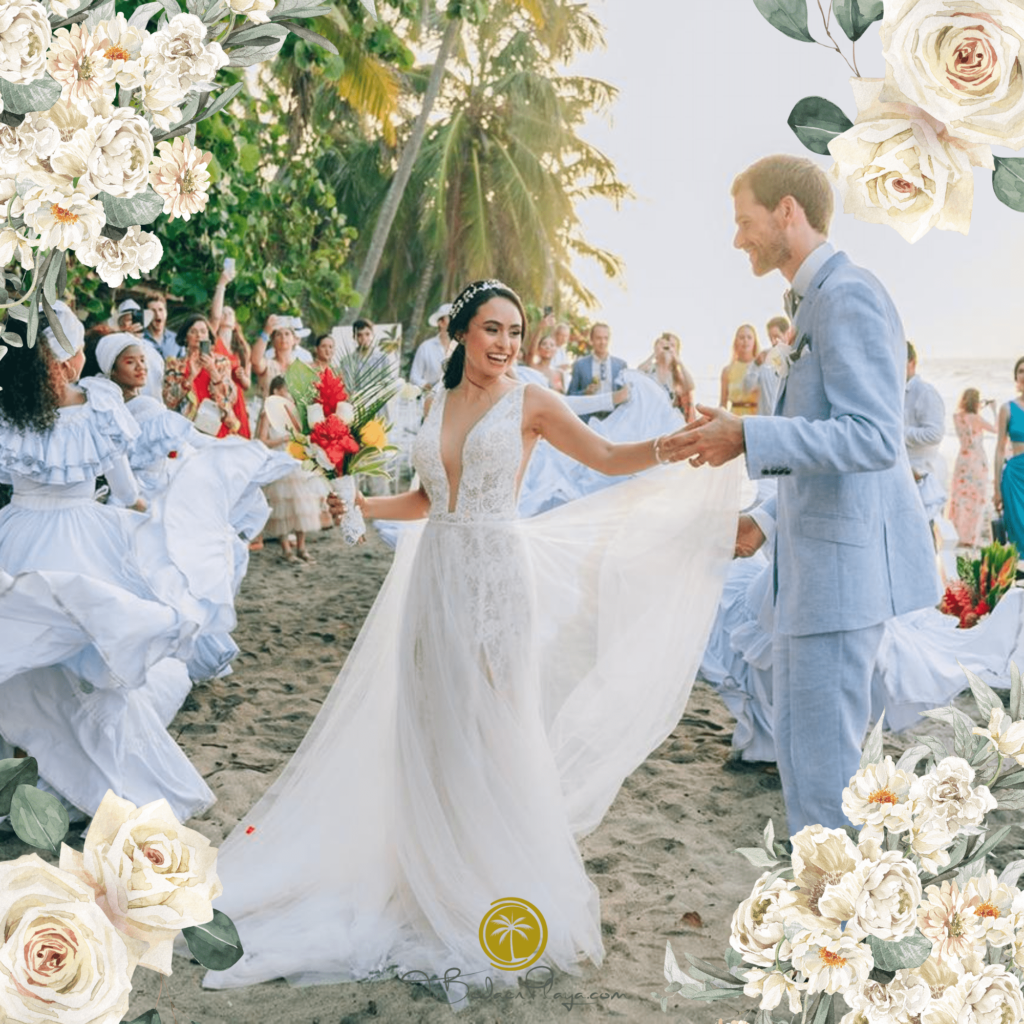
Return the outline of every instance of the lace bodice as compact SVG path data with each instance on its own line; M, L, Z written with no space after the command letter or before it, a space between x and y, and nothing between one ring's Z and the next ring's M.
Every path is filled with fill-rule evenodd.
M441 433L447 390L441 389L414 443L413 462L431 502L430 519L451 522L466 522L516 519L518 481L523 457L522 432L523 397L527 386L522 385L505 394L474 424L465 438L462 456L462 469L454 511L450 511L449 481L441 458Z

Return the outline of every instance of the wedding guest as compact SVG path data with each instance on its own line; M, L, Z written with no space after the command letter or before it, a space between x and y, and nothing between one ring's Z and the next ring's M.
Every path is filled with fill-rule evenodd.
M621 376L627 365L625 360L610 355L611 329L606 323L596 323L591 327L590 334L591 353L578 359L574 365L570 384L566 392L569 395L593 395L613 392L621 387ZM599 412L582 418L586 421L594 417L601 419L608 414Z
M353 335L355 343L355 351L357 356L356 365L357 372L363 372L381 366L391 367L388 355L377 346L375 325L367 319L361 318L353 322Z
M311 564L315 561L306 548L306 534L319 531L321 522L321 501L324 490L318 478L297 463L294 472L264 487L264 493L272 511L262 533L266 539L279 539L282 561L292 565ZM257 427L257 438L272 449L285 448L290 442L292 432L300 432L301 428L296 408L288 392L285 378L279 374L273 378Z
M658 382L665 389L673 406L682 412L687 423L694 419L693 394L695 385L692 377L680 360L681 341L676 335L666 332L655 340L652 355L640 365L639 370Z
M162 390L165 362L160 350L154 342L146 338L144 323L150 314L142 309L134 299L129 298L122 301L118 306L116 320L116 330L133 334L139 339L139 344L146 357L147 378L142 393L162 401Z
M944 480L945 464L940 454L940 444L944 433L945 415L944 403L937 389L917 374L917 353L912 343L907 341L906 385L904 406L905 440L911 467L930 526L934 530L934 520L944 507L947 499Z
M775 316L767 322L766 330L770 343L770 347L761 351L750 364L743 381L743 388L748 389L758 388L758 415L770 415L774 413L781 388L782 377L778 365L767 359L772 350L781 343L786 343L791 329L790 320L784 316Z
M332 334L327 333L320 336L316 339L312 367L318 375L335 364L336 342Z
M250 378L219 340L214 343L209 321L201 314L191 314L184 323L180 331L185 340L185 356L168 362L168 368L174 368L169 380L165 380L164 400L168 407L195 421L199 429L219 437L236 435L249 438L251 434L244 393L251 383Z
M967 388L962 394L953 421L960 445L954 466L950 501L946 516L956 529L959 545L975 548L979 542L983 515L988 493L988 461L983 444L984 432L997 433L997 428L980 414L981 398L977 388Z
M554 326L553 335L556 345L556 351L552 361L553 367L561 372L567 378L573 364L573 357L567 348L571 337L571 328L569 324L564 322L559 322Z
M143 336L155 345L164 359L181 356L184 351L182 346L178 343L176 333L167 327L167 308L166 297L159 294L148 299L146 303L146 308L152 315L150 323L144 327Z
M732 346L732 361L722 370L721 381L720 406L738 416L754 414L758 411L759 392L756 386L749 388L745 386L744 382L748 370L758 354L759 345L755 328L749 324L742 324L736 331Z
M440 380L443 372L443 366L450 344L450 340L447 329L451 310L451 303L444 303L428 317L428 325L437 328L438 334L427 339L418 346L414 355L409 377L410 382L426 391L434 388Z
M999 409L994 474L994 502L996 511L1003 517L1008 540L1017 546L1018 553L1024 553L1024 357L1018 359L1014 367L1014 376L1018 394ZM1007 458L1007 443L1009 443L1011 455Z
M549 335L540 340L532 366L542 374L550 388L564 394L564 380L561 372L554 367L553 358L557 351L557 347L553 336Z
M285 376L289 367L297 359L298 339L293 327L283 325L284 318L277 315L271 315L266 320L263 332L252 347L251 356L252 369L264 397L268 395L271 381L278 376ZM272 355L266 355L268 340Z

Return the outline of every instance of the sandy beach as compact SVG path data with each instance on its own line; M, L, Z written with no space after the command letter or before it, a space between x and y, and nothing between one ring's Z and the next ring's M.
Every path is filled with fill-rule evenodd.
M672 995L666 1014L652 995L664 991L663 963L666 940L670 940L681 963L686 951L718 963L727 944L731 915L759 875L734 848L758 845L767 815L784 831L782 795L774 766L729 761L732 718L710 686L698 682L678 728L626 782L601 827L581 844L587 867L601 894L605 959L600 968L587 967L579 977L557 976L549 989L473 999L457 1016L463 1024L604 1019L654 1023L668 1018L701 1024L732 1019L754 1008L746 999L713 1003L684 1002ZM239 623L235 636L241 652L230 677L197 685L170 730L217 795L217 804L190 824L218 844L278 775L310 725L357 634L391 562L391 551L374 537L356 549L347 549L335 529L311 540L315 566L293 567L280 561L276 544L254 555L237 604ZM156 1007L164 1022L212 1024L270 1020L292 1024L354 1024L358 1022L439 1022L456 1019L438 991L396 980L293 989L282 980L241 990L211 991L201 989L202 968L176 956L171 978L138 969L128 1020ZM0 860L18 856L28 850L9 834L0 837ZM886 738L887 753L905 748L910 737Z

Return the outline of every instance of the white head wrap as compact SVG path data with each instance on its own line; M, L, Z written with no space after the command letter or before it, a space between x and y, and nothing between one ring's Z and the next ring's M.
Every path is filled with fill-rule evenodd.
M57 338L53 330L46 322L45 315L42 320L43 326L42 333L43 337L49 345L52 354L58 362L63 362L69 359L79 351L84 344L85 332L84 325L75 314L63 301L59 300L53 304L53 309L68 341L73 348L70 353Z
M142 342L138 336L125 332L115 332L103 336L97 344L95 352L97 362L103 374L109 377L117 359L124 350L133 345L141 346Z

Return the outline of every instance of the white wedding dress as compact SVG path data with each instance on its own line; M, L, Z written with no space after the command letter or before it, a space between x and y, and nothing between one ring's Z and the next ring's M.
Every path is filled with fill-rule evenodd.
M223 989L283 977L298 985L357 979L387 970L441 973L455 966L474 983L515 984L515 973L492 969L478 939L481 920L494 901L512 896L530 901L545 916L550 937L540 963L576 974L581 959L600 964L603 954L597 889L587 876L575 840L597 827L623 781L674 728L684 708L720 597L734 542L739 495L738 466L708 473L673 464L528 520L516 520L517 492L525 465L521 422L526 384L500 398L465 437L462 478L453 496L439 451L446 394L442 389L415 441L414 462L432 503L429 519L402 534L391 570L341 673L309 733L282 775L220 848L218 869L225 893L216 905L235 921L245 953L231 970L206 974L204 986Z

